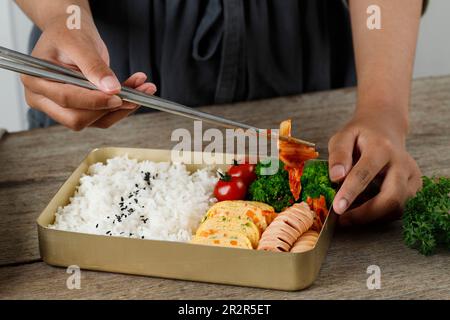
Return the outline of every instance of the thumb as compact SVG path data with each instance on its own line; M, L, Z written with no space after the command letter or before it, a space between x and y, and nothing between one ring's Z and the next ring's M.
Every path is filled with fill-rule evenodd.
M349 129L345 129L336 134L330 139L328 147L329 153L329 172L330 178L333 182L337 182L342 180L350 171L352 167L353 163L353 150L355 145L356 139L356 134L353 130Z
M121 89L121 85L115 74L109 67L107 63L96 49L96 46L88 43L89 42L82 43L78 42L71 45L65 49L72 54L70 57L88 80L92 83L100 90L108 94L115 94L119 93Z

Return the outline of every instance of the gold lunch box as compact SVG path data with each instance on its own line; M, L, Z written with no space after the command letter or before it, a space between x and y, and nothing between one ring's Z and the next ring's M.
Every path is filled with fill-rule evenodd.
M92 164L99 162L105 163L107 159L127 154L130 158L158 162L170 162L171 150L115 148L101 148L91 152L59 190L37 220L40 253L43 260L50 265L64 267L76 265L83 269L195 281L293 291L299 290L310 286L317 276L331 240L337 215L331 212L328 216L314 250L303 253L282 253L208 246L177 242L135 239L61 231L47 228L54 221L57 208L68 204L78 185L81 177ZM187 168L192 171L202 166L188 164Z

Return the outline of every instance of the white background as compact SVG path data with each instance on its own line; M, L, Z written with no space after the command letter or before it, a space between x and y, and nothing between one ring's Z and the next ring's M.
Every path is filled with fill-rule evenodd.
M450 74L450 39L448 35L450 34L450 20L448 16L450 12L450 0L431 0L428 10L422 21L415 68L415 77L432 76L439 75ZM0 70L0 128L5 128L11 131L25 130L27 128L26 119L26 113L27 107L23 97L22 88L16 75L2 70ZM0 0L0 45L23 52L27 52L27 44L31 23L27 18L17 7L12 0Z

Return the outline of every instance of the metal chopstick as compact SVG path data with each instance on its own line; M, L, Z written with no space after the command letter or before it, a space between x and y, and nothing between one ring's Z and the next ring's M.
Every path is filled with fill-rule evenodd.
M99 90L89 81L81 73L62 66L57 65L51 62L20 53L0 46L0 67L12 71L36 77L45 78L57 82L70 84L93 90ZM118 94L123 100L157 110L207 122L229 128L233 128L250 129L254 130L259 134L265 134L264 130L249 125L196 110L192 108L154 96L147 95L136 90L126 87L122 87L122 91ZM315 147L314 143L290 137L279 136L279 139L306 145L311 147Z

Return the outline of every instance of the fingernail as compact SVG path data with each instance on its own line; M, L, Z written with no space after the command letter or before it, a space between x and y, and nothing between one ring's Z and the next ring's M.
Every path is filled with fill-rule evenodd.
M156 85L152 83L148 83L149 85L147 89L146 90L146 91L150 91L155 92L157 91L157 89Z
M115 108L119 107L123 105L123 102L121 98L117 96L113 96L108 100L107 105L110 108Z
M344 198L342 198L336 203L335 210L337 214L341 214L344 213L348 206L348 201Z
M331 180L335 181L345 177L346 171L345 173L345 169L343 165L336 165L332 167L330 171L330 176Z
M146 94L148 94L153 95L156 91L156 86L154 84L150 83L145 83L136 89Z
M120 85L120 84L116 78L112 76L106 76L108 77L104 77L100 82L101 88L107 91L112 91L119 90L121 86Z
M143 79L143 78L147 79L147 75L146 74L142 72L138 72L137 74L136 72L137 77Z
M144 87L144 92L147 93L153 94L156 93L157 89L155 85L150 83L149 83L147 87L145 89Z

